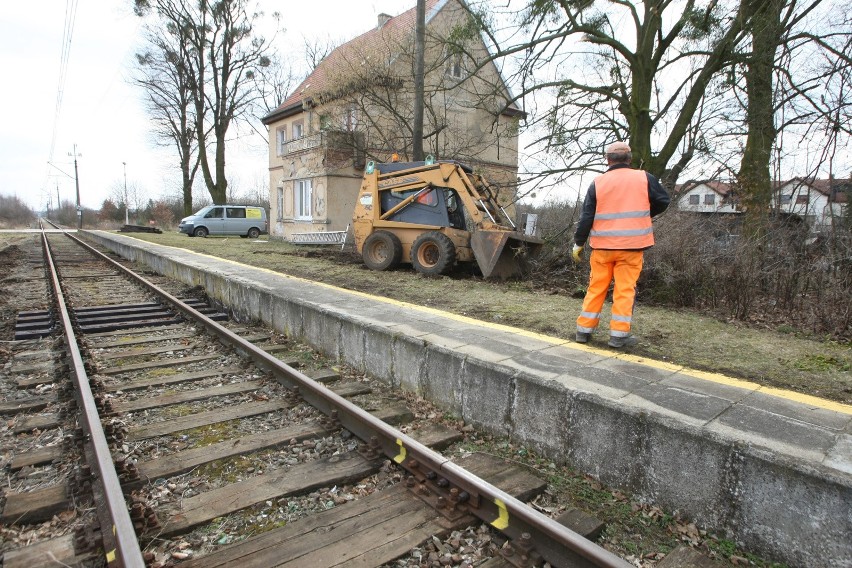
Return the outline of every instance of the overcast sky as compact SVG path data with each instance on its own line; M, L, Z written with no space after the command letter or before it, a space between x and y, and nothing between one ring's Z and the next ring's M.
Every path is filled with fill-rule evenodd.
M76 145L82 205L98 210L106 197L124 182L124 161L129 186L135 184L153 199L165 194L179 195L179 178L164 150L153 147L148 121L140 103L142 93L128 83L142 25L132 12L133 0L77 0L66 75L58 117L56 111L66 14L73 0L36 0L32 2L4 2L0 15L0 65L4 78L0 96L3 119L0 134L0 195L17 195L37 211L44 208L50 196L55 206L57 186L61 200L75 202L73 149ZM395 16L415 5L415 0L312 0L308 2L273 2L266 0L260 3L269 14L276 10L281 11L286 32L276 43L278 50L293 52L295 61L302 62L304 37L347 40L375 26L379 12ZM239 148L228 147L228 175L243 190L267 178L268 156L263 137L246 134Z

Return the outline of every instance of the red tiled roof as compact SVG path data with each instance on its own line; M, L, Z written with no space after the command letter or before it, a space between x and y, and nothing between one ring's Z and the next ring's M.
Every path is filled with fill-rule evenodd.
M709 187L713 191L723 197L728 195L732 190L732 184L724 182L712 180L707 180L705 181L691 181L679 186L678 194L684 194L696 187L702 185Z

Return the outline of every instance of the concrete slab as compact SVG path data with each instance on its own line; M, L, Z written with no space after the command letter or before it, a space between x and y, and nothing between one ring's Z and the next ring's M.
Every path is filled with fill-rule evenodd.
M241 318L259 320L389 384L414 391L478 427L514 439L550 457L694 520L699 526L721 534L766 557L795 566L852 566L852 408L844 405L617 352L595 343L582 345L396 301L354 292L105 232L92 232L90 237L119 254L187 284L203 286L213 301L222 303Z

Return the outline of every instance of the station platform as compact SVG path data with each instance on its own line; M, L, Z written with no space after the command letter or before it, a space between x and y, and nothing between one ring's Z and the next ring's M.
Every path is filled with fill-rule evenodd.
M275 272L109 232L89 231L84 235L125 258L145 264L155 271L193 286L203 286L210 298L225 305L238 319L257 320L396 387L414 391L474 426L517 442L670 511L674 511L764 557L795 566L852 566L852 406L630 355L590 344L586 345L289 276Z

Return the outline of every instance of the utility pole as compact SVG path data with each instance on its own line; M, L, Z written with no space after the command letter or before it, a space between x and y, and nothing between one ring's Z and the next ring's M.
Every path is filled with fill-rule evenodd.
M415 90L413 136L413 161L420 161L424 159L423 150L424 102L425 44L425 16L426 0L417 0L415 34Z
M76 147L76 144L73 145L73 154L68 155L73 155L74 159L74 165L75 177L74 175L76 190L76 208L78 220L78 230L82 228L82 209L80 201L80 194L79 183L78 170L77 157L82 155L77 154Z
M126 162L122 162L124 167L124 182L125 216L125 225L129 225L129 207L127 189L126 165Z

